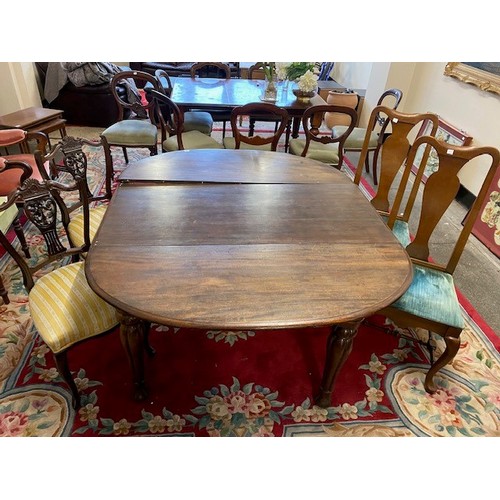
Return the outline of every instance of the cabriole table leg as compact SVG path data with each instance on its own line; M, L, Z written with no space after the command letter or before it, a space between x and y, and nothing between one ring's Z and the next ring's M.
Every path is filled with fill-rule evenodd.
M322 380L318 396L315 399L315 404L321 407L325 408L331 405L331 397L335 381L340 370L352 350L353 340L357 333L359 326L363 319L355 321L333 326L327 342L326 357Z
M118 311L120 323L120 335L121 341L127 355L132 371L134 387L134 400L141 401L147 398L148 394L144 380L144 322L138 318L128 315L122 311Z

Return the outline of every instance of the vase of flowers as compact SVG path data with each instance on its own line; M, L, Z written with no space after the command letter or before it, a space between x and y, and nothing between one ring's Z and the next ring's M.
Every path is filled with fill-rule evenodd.
M314 72L314 63L310 62L291 62L287 63L276 63L277 78L280 79L296 82L297 88L291 89L299 102L308 103L312 97L316 94L318 86L318 77Z
M262 100L266 101L275 102L277 99L276 71L275 62L263 62L263 69L265 77L265 85L264 92Z

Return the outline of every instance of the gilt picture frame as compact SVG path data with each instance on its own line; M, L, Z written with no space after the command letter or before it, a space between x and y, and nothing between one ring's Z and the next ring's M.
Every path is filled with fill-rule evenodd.
M438 129L435 137L448 143L454 145L465 146L470 144L472 140L472 136L452 125L439 117ZM422 182L426 182L428 177L437 169L437 156L435 151L431 149L424 172L422 176ZM425 148L425 146L421 145L416 152L414 162L412 166L412 171L415 175L419 169L419 168ZM428 135L430 134L432 127L432 122L429 120L425 120L417 134L417 138L421 136Z
M465 83L468 83L480 88L482 90L498 94L500 94L500 62L448 62L445 67L443 74L457 79Z

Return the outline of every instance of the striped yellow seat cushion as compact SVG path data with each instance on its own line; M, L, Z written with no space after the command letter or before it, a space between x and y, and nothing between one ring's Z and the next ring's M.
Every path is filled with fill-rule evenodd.
M108 304L93 292L86 280L84 268L84 262L77 262L57 269L38 279L29 294L29 302L30 312L35 326L43 340L54 353L58 353L80 341L100 334L109 330L119 323L115 308Z
M73 217L68 227L69 234L74 245L81 246L84 244L84 223L83 214L81 213ZM90 209L89 218L90 226L89 230L90 236L90 241L92 242L107 209L107 205L103 205Z

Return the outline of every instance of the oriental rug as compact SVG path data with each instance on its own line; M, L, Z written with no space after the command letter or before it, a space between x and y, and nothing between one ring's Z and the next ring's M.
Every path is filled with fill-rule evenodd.
M438 391L431 396L423 390L423 380L429 364L429 354L418 344L382 333L372 327L363 325L354 341L354 348L339 376L330 407L321 408L314 405L314 396L320 382L329 330L325 328L243 331L197 330L152 324L150 339L157 353L144 364L150 397L139 403L132 399L131 373L119 337L118 330L76 346L69 353L69 362L84 404L77 412L72 409L70 392L56 370L51 353L39 337L31 322L28 299L18 270L11 259L0 248L0 269L12 303L0 307L0 436L323 436L500 436L500 342L495 334L473 309L465 297L460 295L466 325L457 357L436 376ZM91 189L101 191L104 167L103 159L89 147ZM120 150L113 152L116 171L126 166ZM141 150L129 150L130 163L149 154ZM27 238L35 238L30 223L24 221ZM384 323L384 318L373 317L372 322ZM11 230L9 236L16 245L18 241ZM438 352L443 348L441 341L436 339Z

